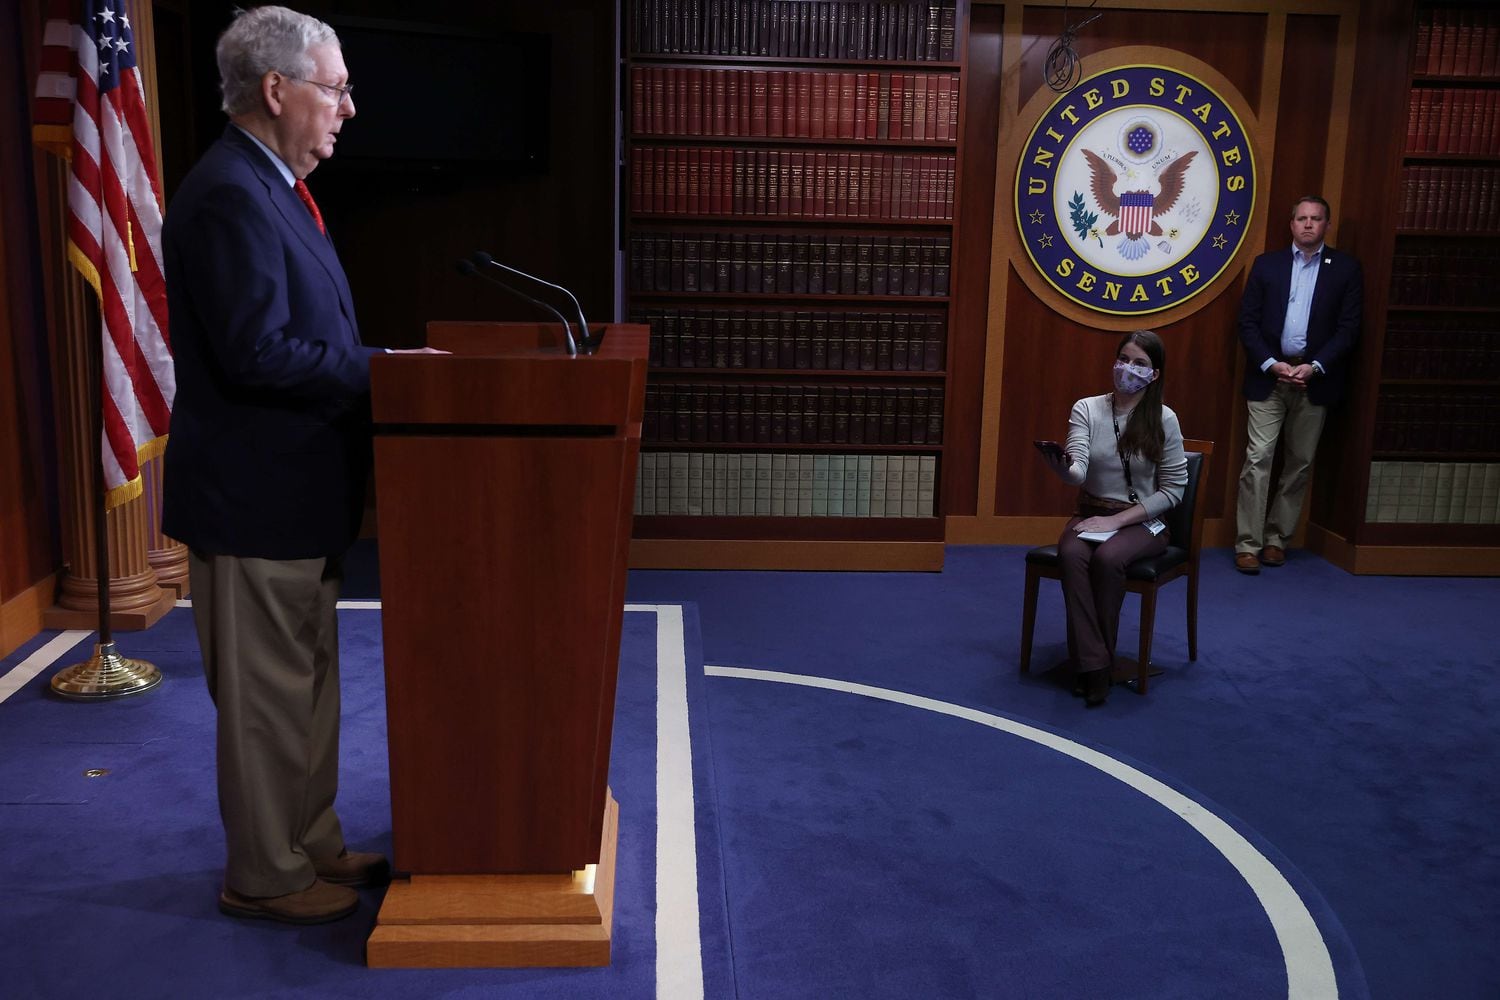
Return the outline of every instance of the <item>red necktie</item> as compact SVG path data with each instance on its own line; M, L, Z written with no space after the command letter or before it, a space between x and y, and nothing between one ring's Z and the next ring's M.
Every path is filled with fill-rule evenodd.
M297 179L294 185L294 190L305 205L321 233L326 235L326 229L320 212L309 190L302 179Z

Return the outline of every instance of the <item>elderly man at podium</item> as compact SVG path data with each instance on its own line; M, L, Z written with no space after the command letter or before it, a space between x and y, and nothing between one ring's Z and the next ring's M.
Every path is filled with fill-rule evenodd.
M388 877L389 864L379 854L348 851L336 810L340 705L336 613L342 557L357 535L369 462L369 364L376 350L361 343L346 277L305 179L333 150L340 130L356 111L338 38L328 24L282 7L262 7L239 13L216 45L224 108L231 123L180 185L166 215L163 242L178 391L165 462L163 531L189 546L191 594L207 684L218 713L217 757L219 801L228 852L219 908L228 915L304 924L339 919L357 908L356 888Z

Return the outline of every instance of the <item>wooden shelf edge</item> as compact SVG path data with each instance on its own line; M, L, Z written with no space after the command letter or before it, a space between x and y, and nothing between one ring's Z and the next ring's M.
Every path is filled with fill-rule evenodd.
M851 147L868 148L936 150L951 150L957 147L957 139L846 138L842 137L712 135L681 133L633 133L628 134L627 140L635 145L648 144L707 144L727 146L743 145L748 148L769 145L820 146L835 149Z
M1329 561L1355 575L1486 577L1500 576L1500 546L1366 545L1356 545L1336 533L1315 524L1308 524L1307 547Z
M850 67L887 68L898 70L960 71L963 67L962 62L941 60L848 59L836 57L807 57L706 53L655 53L630 51L625 58L630 65L662 63L673 65L689 64L683 68L691 68L695 62L705 68L722 68L725 63L740 64L750 68L764 67L772 70L780 65L801 68L823 67L827 68Z
M1070 515L1002 515L998 516L954 515L946 517L946 542L950 545L1046 545L1055 543ZM1211 517L1206 516L1203 523L1202 549L1230 547L1234 542L1235 528L1233 518Z
M902 305L945 305L951 302L951 296L923 295L900 296L850 293L796 293L720 291L641 291L631 290L629 294L633 304L642 301L682 302L713 301L717 302L742 301L758 304L785 302L804 304L820 303Z
M943 541L846 541L738 539L642 539L632 539L629 564L631 569L717 569L827 571L912 571L939 572L943 569L944 547Z
M823 228L828 225L844 228L864 228L875 227L909 229L953 229L954 219L867 217L840 215L836 213L824 215L783 215L684 214L630 212L631 223L687 223L702 222L720 225L777 226L808 225Z

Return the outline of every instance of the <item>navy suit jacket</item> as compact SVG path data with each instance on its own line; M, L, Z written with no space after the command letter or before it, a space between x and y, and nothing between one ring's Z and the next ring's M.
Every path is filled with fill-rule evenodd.
M1304 356L1307 362L1317 361L1325 372L1308 382L1308 399L1316 405L1330 405L1341 400L1362 320L1362 271L1357 259L1325 245L1309 316ZM1291 282L1292 250L1288 248L1260 255L1253 263L1241 303L1238 320L1239 333L1246 355L1243 391L1248 400L1264 400L1271 394L1277 378L1259 369L1268 357L1282 361L1281 336L1285 321Z
M369 463L369 357L374 351L361 345L349 286L332 244L265 153L238 129L230 125L183 181L166 212L162 238L177 389L164 465L163 532L202 553L277 559L314 558L341 554L358 535Z

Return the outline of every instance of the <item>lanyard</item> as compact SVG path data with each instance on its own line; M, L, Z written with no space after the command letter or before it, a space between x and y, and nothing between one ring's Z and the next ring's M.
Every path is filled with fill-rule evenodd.
M1118 417L1114 413L1113 400L1111 400L1112 419L1117 446L1117 454L1120 458L1124 475L1126 481L1129 500L1133 503L1140 503L1133 485L1132 476L1128 460L1122 451L1120 439L1120 430L1118 424Z

